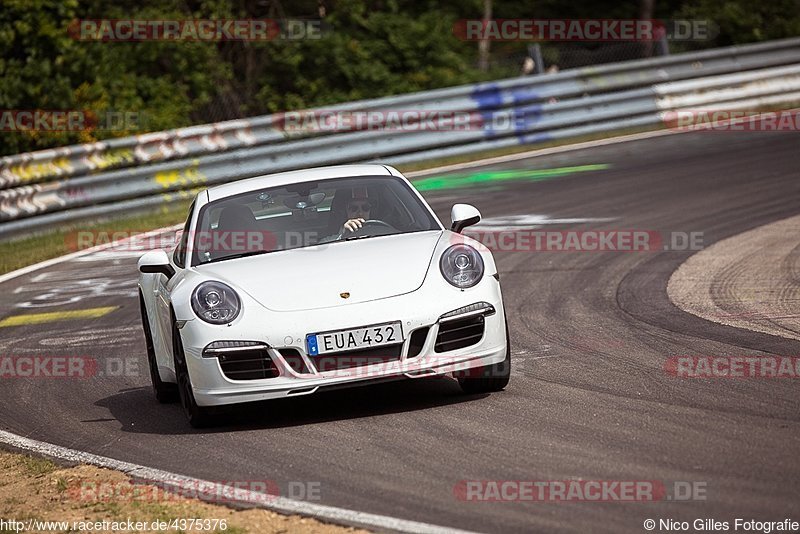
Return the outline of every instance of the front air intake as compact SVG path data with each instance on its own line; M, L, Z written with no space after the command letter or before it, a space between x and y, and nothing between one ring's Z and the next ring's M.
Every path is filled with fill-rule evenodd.
M289 348L279 349L280 355L292 370L299 374L311 374L312 372L307 366L299 351L296 349Z
M438 353L451 351L471 346L479 343L483 337L485 329L485 321L483 315L478 315L456 320L451 320L439 323L439 330L434 347L434 351Z
M312 362L318 372L322 372L354 368L386 363L400 360L402 348L402 344L397 344L365 349L354 351L329 354L311 357Z
M217 357L222 372L226 378L233 380L256 380L274 378L280 374L269 354L268 345L258 342L225 341L212 343L204 349L203 357Z
M416 358L421 352L427 339L430 327L424 327L416 330L411 333L410 338L407 359Z

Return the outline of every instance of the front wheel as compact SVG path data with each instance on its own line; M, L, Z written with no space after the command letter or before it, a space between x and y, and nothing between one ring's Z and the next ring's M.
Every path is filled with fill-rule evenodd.
M511 355L510 341L507 321L506 323L506 355L503 361L495 364L474 368L459 372L456 377L462 390L466 393L470 394L495 392L504 389L510 381Z
M191 426L195 428L202 428L212 425L214 421L211 413L208 408L198 406L194 397L193 391L184 352L180 333L177 328L173 326L173 354L176 376L178 384L178 391L182 407L185 415Z

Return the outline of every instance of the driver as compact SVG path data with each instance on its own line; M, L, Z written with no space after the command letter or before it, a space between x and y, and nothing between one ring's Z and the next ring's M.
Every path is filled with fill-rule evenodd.
M343 234L345 231L354 232L361 228L364 222L370 219L370 213L372 206L368 199L351 199L346 206L348 219L342 226L342 230Z
M335 193L331 208L331 216L328 228L330 235L319 239L318 243L326 243L351 237L369 223L373 223L392 228L387 223L378 219L381 214L381 207L378 202L378 193L366 187L342 188Z
M349 232L356 232L362 227L364 222L370 219L370 214L373 208L367 188L361 187L352 189L352 196L348 200L346 205L347 219L342 226L341 232L343 235Z

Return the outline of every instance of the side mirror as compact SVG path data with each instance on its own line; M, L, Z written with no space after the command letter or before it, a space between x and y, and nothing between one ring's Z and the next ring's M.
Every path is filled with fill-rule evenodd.
M481 219L481 215L477 208L468 204L455 204L451 210L451 229L453 232L460 233L464 228L478 223Z
M170 278L175 275L175 270L170 263L167 253L163 250L154 250L148 252L141 257L138 262L138 268L141 273L163 274Z

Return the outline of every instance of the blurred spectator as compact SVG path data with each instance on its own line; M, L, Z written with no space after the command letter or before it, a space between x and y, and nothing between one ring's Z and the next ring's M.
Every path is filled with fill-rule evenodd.
M535 63L534 59L529 56L524 59L522 66L521 73L523 76L532 74L535 70Z

